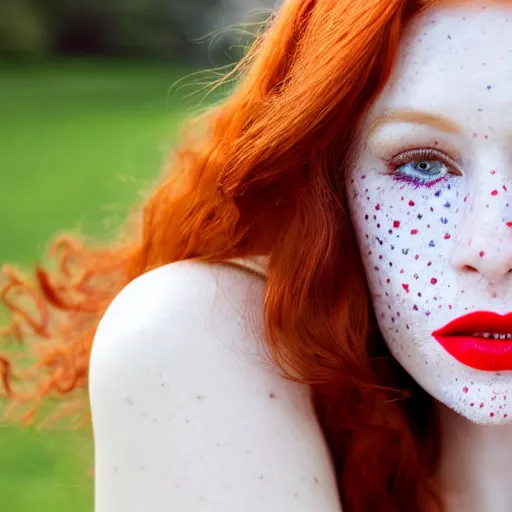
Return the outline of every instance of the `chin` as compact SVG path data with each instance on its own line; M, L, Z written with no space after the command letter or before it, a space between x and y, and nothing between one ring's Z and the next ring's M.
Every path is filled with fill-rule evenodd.
M490 426L507 425L512 424L512 401L507 394L493 390L482 385L480 389L480 393L476 393L467 392L468 396L461 399L458 393L454 395L448 391L443 399L439 397L439 401L444 409L449 411L475 424L483 426Z
M504 417L504 414L491 416L490 414L486 414L479 411L474 410L470 410L463 408L464 409L455 412L462 417L467 420L475 424L483 426L491 426L508 425L512 423L512 417L510 416Z

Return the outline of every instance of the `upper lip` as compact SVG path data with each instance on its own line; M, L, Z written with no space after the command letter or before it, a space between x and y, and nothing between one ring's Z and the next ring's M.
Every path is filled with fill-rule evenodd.
M501 315L493 312L483 311L477 311L457 318L450 322L433 333L435 335L441 336L472 335L475 333L489 333L512 334L512 313Z

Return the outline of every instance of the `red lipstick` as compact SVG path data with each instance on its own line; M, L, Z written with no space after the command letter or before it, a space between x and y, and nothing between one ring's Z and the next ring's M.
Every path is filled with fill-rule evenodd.
M463 364L472 368L485 371L501 371L512 370L512 313L501 315L490 312L481 311L468 314L454 320L438 330L433 332L433 336L448 353Z

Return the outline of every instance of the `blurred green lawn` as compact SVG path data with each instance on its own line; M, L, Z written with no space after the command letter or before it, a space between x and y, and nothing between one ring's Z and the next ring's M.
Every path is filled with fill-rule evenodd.
M0 68L0 262L16 262L25 267L42 255L53 232L79 227L86 234L96 234L119 225L131 205L137 201L138 191L158 176L163 158L172 141L178 122L186 113L182 103L167 97L168 88L184 71L141 64L80 61L48 64L21 68ZM29 429L0 425L0 511L5 512L91 512L93 508L92 493L93 482L88 473L92 467L92 443L88 433Z

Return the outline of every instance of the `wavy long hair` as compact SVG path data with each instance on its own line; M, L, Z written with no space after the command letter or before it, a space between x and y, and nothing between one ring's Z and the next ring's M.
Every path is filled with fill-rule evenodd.
M349 152L359 120L389 78L404 26L421 10L433 4L434 0L288 0L270 21L235 70L237 85L230 97L214 107L193 124L194 137L185 137L174 153L165 176L134 218L123 237L111 246L92 246L71 235L58 238L51 248L52 266L36 267L34 278L5 266L1 299L12 313L4 337L28 342L38 358L32 370L20 370L12 356L0 358L4 386L13 404L41 402L43 398L58 395L72 399L86 389L91 346L98 322L116 294L133 279L164 264L189 259L218 262L233 258L267 255L269 263L264 305L268 348L286 377L312 386L317 413L333 455L344 512L430 512L443 509L434 477L439 449L432 400L401 370L386 349L374 319L366 283L345 200L344 173L349 164Z

